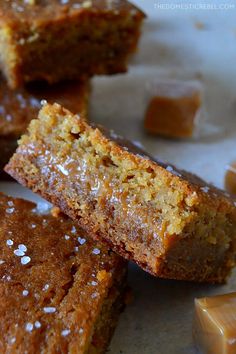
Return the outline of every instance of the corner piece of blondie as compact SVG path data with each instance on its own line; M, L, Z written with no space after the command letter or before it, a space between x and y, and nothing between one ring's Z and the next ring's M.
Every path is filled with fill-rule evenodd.
M126 283L126 262L103 245L93 241L77 226L67 217L62 216L54 217L50 214L45 215L39 214L35 204L24 200L8 197L0 194L0 288L1 299L0 306L0 353L72 353L83 354L94 353L98 354L105 353L118 318L123 306L123 294Z
M12 0L8 1L1 1L0 6L0 67L12 89L29 81L42 80L52 83L67 79L75 80L85 75L104 74L114 74L126 71L128 58L136 49L142 22L145 16L142 11L137 8L126 0L36 0L32 1L20 0Z
M0 76L0 148L2 152L0 159L0 178L6 179L8 175L3 173L3 168L15 151L17 147L17 140L26 130L29 123L38 113L42 105L41 102L45 100L50 103L56 102L64 106L69 109L74 113L78 113L86 119L88 116L88 105L90 90L90 80L87 79L74 82L63 82L52 85L40 83L35 83L31 84L26 87L15 90L12 90L8 87L6 82Z
M215 283L225 281L235 263L236 229L236 209L233 201L226 194L195 176L153 159L145 153L115 134L87 122L57 104L44 106L40 112L39 119L33 120L28 129L28 134L21 137L17 151L4 170L14 178L56 205L89 232L94 238L107 243L117 252L126 258L134 261L144 269L159 277Z

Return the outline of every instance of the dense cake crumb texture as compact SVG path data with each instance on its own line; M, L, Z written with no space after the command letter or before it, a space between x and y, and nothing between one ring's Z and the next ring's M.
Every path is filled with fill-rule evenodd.
M37 116L39 110L42 106L42 104L47 102L51 103L58 102L75 113L79 113L86 120L88 116L88 104L90 89L90 84L88 79L77 81L79 82L64 82L53 85L49 85L38 82L27 86L27 87L16 90L9 89L5 81L0 77L0 148L2 153L0 157L0 177L6 179L7 175L2 172L3 168L15 151L17 146L17 140L21 134L25 133L27 127L30 121Z
M172 166L153 159L135 146L100 127L88 124L60 106L56 104L44 106L39 115L39 119L31 122L28 135L22 137L19 148L6 167L6 171L19 181L57 206L75 220L95 238L107 243L117 252L129 259L133 260L146 270L159 277L210 282L224 282L235 263L236 229L236 210L234 202L226 193L208 184L196 176L177 169Z
M114 74L126 71L128 59L136 50L143 20L145 16L142 11L137 8L126 0L71 0L67 1L57 0L36 0L32 2L16 1L1 1L0 6L0 67L10 87L15 88L21 86L25 83L40 80L50 83L59 82L63 80L76 80L82 77L100 74Z

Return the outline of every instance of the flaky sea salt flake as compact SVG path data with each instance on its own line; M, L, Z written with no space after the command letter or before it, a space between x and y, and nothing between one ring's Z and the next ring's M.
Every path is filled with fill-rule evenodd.
M37 328L40 328L41 327L41 323L39 321L35 321L34 325L36 329Z
M26 252L27 251L27 247L23 244L19 244L18 247L19 250L23 252Z
M94 248L92 252L92 253L96 255L100 254L100 250L98 248Z
M25 252L21 251L23 250L17 249L15 251L14 249L14 254L19 257L21 257L25 255Z
M45 285L42 290L45 291L49 289L49 284L45 284Z
M27 332L31 332L33 329L33 324L29 322L25 325L25 328Z
M7 208L6 211L6 213L11 214L15 211L15 208Z
M28 290L24 290L23 289L22 294L24 297L28 296L29 292Z
M208 193L210 189L208 186L203 187L200 188L204 193Z
M80 245L83 245L86 241L86 239L84 238L78 237L78 243L79 241Z
M71 233L76 233L77 231L74 225L71 230Z
M21 264L24 265L28 264L31 260L32 259L28 256L23 256L21 259Z
M56 308L54 307L44 307L43 309L45 313L51 314L49 313L55 313L56 312Z
M13 240L9 239L6 241L7 246L12 246L14 244Z
M70 330L69 329L65 329L61 331L61 335L64 336L66 336L70 334Z

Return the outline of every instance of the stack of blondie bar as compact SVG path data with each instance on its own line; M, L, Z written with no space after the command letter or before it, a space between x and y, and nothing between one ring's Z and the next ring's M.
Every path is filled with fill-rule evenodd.
M95 74L113 74L126 70L127 60L136 47L144 14L125 0L83 0L17 1L0 3L0 62L3 75L7 81L2 81L2 135L7 144L11 141L10 136L17 136L24 132L30 120L27 133L21 137L17 150L4 170L23 185L28 187L56 206L50 215L41 215L35 205L25 201L1 196L0 201L2 247L0 263L2 301L0 305L1 352L68 353L103 353L108 344L124 300L126 265L125 259L134 261L141 267L155 276L172 279L217 283L224 282L235 264L236 238L236 210L234 202L223 192L193 175L157 160L111 131L87 121L87 102L89 94L89 78ZM42 109L37 115L41 98Z
M0 312L0 353L104 353L108 346L119 315L124 305L126 288L127 262L110 250L108 245L95 241L74 222L54 208L51 213L44 215L30 202L19 199L7 197L1 194L0 199L1 228L0 275L0 291L1 295ZM95 0L91 1L75 0L12 0L0 2L0 144L2 151L0 160L1 178L7 178L3 173L3 167L17 147L17 139L25 132L30 121L36 117L43 102L59 103L84 119L88 119L88 103L91 86L90 79L93 75L109 75L127 71L128 58L136 49L144 13L127 1Z
M108 0L8 0L0 2L0 67L2 75L0 79L0 145L5 153L1 155L0 162L1 170L15 150L16 146L16 141L25 131L30 120L36 116L42 99L52 103L57 102L69 109L74 113L80 113L85 119L87 115L88 98L90 90L90 77L94 75L107 75L126 72L129 57L135 52L144 15L140 10L125 0L118 1Z

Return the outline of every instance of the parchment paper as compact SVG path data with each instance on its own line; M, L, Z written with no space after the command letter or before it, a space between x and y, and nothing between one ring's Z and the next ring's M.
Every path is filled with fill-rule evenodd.
M196 173L219 187L223 187L224 166L236 157L236 5L235 1L221 1L233 7L229 10L169 10L159 10L161 2L153 0L136 0L135 3L141 7L149 16L145 24L139 51L133 60L128 74L110 77L94 78L93 83L93 91L91 103L91 115L93 120L114 129L118 133L136 141L140 141L149 152L180 167ZM109 354L194 354L191 332L194 298L236 290L235 272L226 286L213 286L156 279L130 264L129 283L133 289L135 298L133 303L127 307L121 317L110 347ZM204 106L209 124L213 127L201 137L186 141L165 140L157 137L149 137L143 130L143 117L148 98L146 84L154 78L197 79L203 83L204 91ZM32 193L15 184L9 183L0 183L0 190L12 195L38 200ZM177 1L163 1L162 4L176 5ZM221 0L215 0L208 3L219 5ZM190 4L189 0L181 4ZM196 5L201 3L192 1Z

